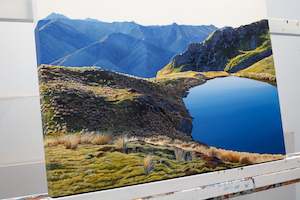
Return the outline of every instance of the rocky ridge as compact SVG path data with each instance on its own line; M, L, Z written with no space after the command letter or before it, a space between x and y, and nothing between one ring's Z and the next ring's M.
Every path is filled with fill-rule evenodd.
M190 44L185 52L174 57L169 64L157 74L166 74L175 72L192 71L202 72L211 71L225 71L233 73L246 68L263 59L271 55L272 55L271 42L270 43L268 20L262 20L251 24L242 26L237 28L227 27L217 30L210 35L203 43L194 43Z

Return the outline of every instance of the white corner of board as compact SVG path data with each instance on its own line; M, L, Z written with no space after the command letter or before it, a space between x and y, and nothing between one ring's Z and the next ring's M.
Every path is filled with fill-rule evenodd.
M272 18L274 19L269 19L270 30L271 34L285 35L294 36L300 36L300 20L286 19L276 19Z
M33 22L34 17L33 10L33 1L31 0L0 0L0 21L5 22Z

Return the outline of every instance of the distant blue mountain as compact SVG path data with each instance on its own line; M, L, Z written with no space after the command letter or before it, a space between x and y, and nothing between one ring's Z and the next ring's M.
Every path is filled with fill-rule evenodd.
M46 20L57 19L69 19L69 18L61 14L57 13L52 13L45 18Z
M162 66L172 58L173 53L144 41L143 41L122 33L114 33L109 35L106 39L92 43L91 44L68 55L60 59L53 62L52 64L56 65L65 66L102 66L109 69L116 71L139 76L144 77L150 77L155 75L157 71L161 69L161 65Z
M36 34L38 39L38 54L40 64L49 64L56 60L61 58L75 51L88 45L95 41L89 37L85 34L81 32L77 31L72 27L66 24L59 20L46 20L44 21L40 21L38 31Z
M133 22L115 22L109 23L91 19L80 20L70 19L63 15L55 13L53 13L44 19L39 21L36 28L38 59L38 64L51 64L67 66L98 66L108 69L143 77L152 77L156 75L156 72L166 65L173 56L184 51L190 43L200 42L207 38L211 33L217 29L214 25L204 26L192 26L175 24L160 26L143 26Z

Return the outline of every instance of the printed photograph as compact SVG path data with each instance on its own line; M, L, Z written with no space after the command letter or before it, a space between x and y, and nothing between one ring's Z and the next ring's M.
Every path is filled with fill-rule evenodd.
M44 143L49 196L56 197L129 186L229 169L282 159L285 154L285 150L274 62L265 2L261 0L225 0L221 2L217 0L153 1L132 0L122 1L112 0L108 1L90 0L83 1L65 0L56 1L44 0L38 2L38 22L35 28Z

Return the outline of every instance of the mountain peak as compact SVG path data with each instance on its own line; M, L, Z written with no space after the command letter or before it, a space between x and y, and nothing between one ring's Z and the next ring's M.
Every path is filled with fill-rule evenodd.
M45 18L46 19L50 20L51 19L70 19L64 15L57 13L54 12L52 13Z
M209 71L227 71L233 73L246 68L259 61L271 55L272 51L270 43L268 22L265 19L260 21L234 28L230 27L224 27L213 32L207 39L200 43L191 43L188 47L186 51L175 56L171 61L160 73L171 73L174 69L182 71L198 71L202 72ZM240 56L244 54L244 58Z

